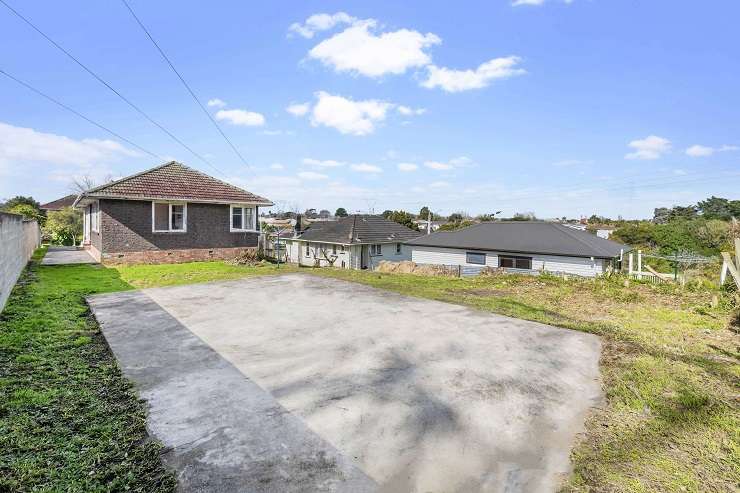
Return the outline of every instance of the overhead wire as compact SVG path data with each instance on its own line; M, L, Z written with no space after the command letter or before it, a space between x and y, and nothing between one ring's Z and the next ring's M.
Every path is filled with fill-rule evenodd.
M170 131L151 117L137 105L122 94L109 83L68 51L28 19L10 5L4 0L0 0L0 4L4 5L7 9L24 22L55 47L73 61L90 75L107 88L128 105L152 124L161 130L177 143L203 162L221 174L225 176L227 175L207 159L194 150Z
M175 67L173 63L160 46L126 0L121 0L124 5L131 14L134 19L175 74L191 96L219 133L231 148L245 166L251 169L251 165L246 160L203 104L181 74Z
M79 112L67 105L16 77L1 69L0 70L0 74L1 74L33 92L52 102L70 112L119 139L147 154L158 159L164 159L156 153L150 151L129 139L123 136L103 125Z

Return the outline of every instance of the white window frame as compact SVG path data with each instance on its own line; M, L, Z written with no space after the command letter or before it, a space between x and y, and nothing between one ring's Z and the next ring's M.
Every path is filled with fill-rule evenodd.
M256 220L257 222L256 213L256 207L252 205L238 204L231 204L229 210L229 226L230 232L256 232ZM234 209L242 209L241 213L242 221L242 228L233 228L233 213ZM246 216L245 212L248 208L252 210L251 218L252 216L252 223L250 228L244 228L244 221Z
M100 204L98 200L90 205L90 228L92 232L99 233L100 231Z
M154 233L183 233L187 232L187 202L156 201L152 201L151 211L152 231ZM156 229L155 212L155 204L168 204L168 229L164 230L160 230ZM179 206L183 206L183 229L172 229L172 205Z
M396 255L398 255L402 254L402 244L400 243L396 243Z

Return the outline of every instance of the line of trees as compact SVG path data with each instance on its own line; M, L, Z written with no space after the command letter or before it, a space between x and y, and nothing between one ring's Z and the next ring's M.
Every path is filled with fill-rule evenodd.
M83 227L83 220L80 211L67 207L58 211L49 211L48 214L40 208L40 203L31 197L16 196L0 204L0 210L10 213L18 214L29 220L36 220L41 226L45 241L62 245L78 245L82 241Z

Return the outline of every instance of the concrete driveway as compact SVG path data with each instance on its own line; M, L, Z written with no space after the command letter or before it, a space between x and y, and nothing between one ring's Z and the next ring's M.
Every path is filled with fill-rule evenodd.
M164 458L177 471L182 491L290 491L485 492L553 491L561 475L569 473L569 452L587 410L601 399L598 369L600 342L595 336L486 313L451 304L413 298L352 283L299 274L101 295L88 300L124 372L135 381L150 406L149 431L171 449Z
M84 264L93 264L97 262L88 251L78 247L50 246L41 262L44 265L61 265Z

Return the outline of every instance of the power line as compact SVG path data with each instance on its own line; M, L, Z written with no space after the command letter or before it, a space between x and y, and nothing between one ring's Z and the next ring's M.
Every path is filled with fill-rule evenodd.
M79 117L121 140L149 155L158 159L163 159L162 157L148 150L97 122L89 118L63 103L52 97L33 87L27 83L0 69L0 74L1 74L39 95L54 103Z
M218 172L225 176L225 174L205 158L190 147L151 117L139 107L124 96L96 73L84 64L25 17L8 4L5 0L0 0L4 6L38 33L49 42L112 92L150 122L168 135L172 139L195 156Z
M251 169L251 167L236 147L226 135L220 126L214 119L179 72L147 29L126 0L121 0L133 17L163 58L185 87L191 96L224 139L233 150L245 166Z

